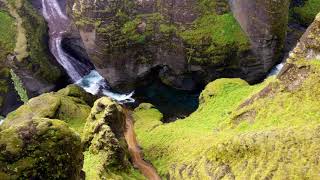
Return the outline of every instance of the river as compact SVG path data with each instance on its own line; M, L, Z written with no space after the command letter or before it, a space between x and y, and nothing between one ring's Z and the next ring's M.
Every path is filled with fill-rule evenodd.
M74 83L82 87L88 92L92 94L96 94L108 96L117 101L121 103L132 102L135 100L131 97L134 93L124 94L118 94L111 91L106 81L96 70L89 68L84 64L79 61L65 52L62 47L62 43L63 35L68 31L70 24L70 20L62 10L57 0L41 0L42 9L42 13L48 24L49 28L49 34L50 38L49 45L51 52L59 63L65 70ZM149 179L156 180L160 180L160 178L157 174L155 169L148 163L143 160L141 151L138 145L134 131L132 117L128 110L126 112L126 123L127 129L125 133L125 136L131 156L134 165Z
M125 108L124 107L124 111L126 116L126 127L125 138L127 142L130 155L131 155L131 159L134 165L141 171L144 176L151 180L161 180L160 176L157 173L157 172L153 166L145 161L144 160L143 158L141 149L139 147L134 130L133 121L132 115L130 111Z

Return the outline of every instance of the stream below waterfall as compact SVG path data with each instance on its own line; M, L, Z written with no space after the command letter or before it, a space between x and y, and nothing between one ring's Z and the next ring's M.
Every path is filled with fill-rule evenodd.
M49 34L50 38L49 45L51 52L59 63L65 70L73 82L83 88L88 92L92 94L103 95L107 96L121 103L134 102L134 99L130 97L134 94L133 93L127 94L118 94L110 91L110 88L107 83L105 79L95 70L87 66L80 61L65 52L62 47L62 42L63 36L68 30L70 23L69 19L61 9L61 7L57 0L41 0L42 9L42 13L48 24L49 28ZM160 179L152 165L144 161L135 136L133 125L133 121L131 115L126 110L126 122L127 130L125 135L133 163L147 178L156 180Z
M67 53L66 53L62 47L62 42L63 36L67 33L71 23L69 18L61 8L61 6L57 0L41 0L41 12L48 24L49 30L49 34L50 38L49 43L50 50L58 62L65 70L69 77L71 78L72 82L80 86L86 90L86 91L95 95L98 94L107 96L121 103L130 102L135 101L131 97L134 93L126 94L120 94L111 92L109 87L105 79L95 70L90 66L78 60Z

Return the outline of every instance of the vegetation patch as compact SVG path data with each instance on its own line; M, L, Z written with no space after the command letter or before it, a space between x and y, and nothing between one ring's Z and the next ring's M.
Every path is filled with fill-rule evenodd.
M304 3L304 5L300 7L297 7L293 8L293 13L297 14L299 20L302 24L307 26L312 23L317 14L320 12L320 0L306 0Z
M187 52L189 62L195 64L218 64L228 59L231 54L240 51L244 51L249 49L249 43L248 39L235 19L231 13L221 15L211 14L205 15L199 18L195 21L190 29L181 32L180 35L186 43L188 47Z
M319 106L320 65L318 61L301 61L295 63L295 67L302 70L297 72L297 77L303 77L304 81L298 86L291 88L290 84L295 83L277 79L271 77L261 84L251 86L238 79L219 79L209 84L200 96L201 103L198 110L185 119L168 124L161 124L161 113L153 108L140 108L135 110L135 124L138 140L142 147L146 159L150 160L162 177L167 177L181 179L205 179L217 177L230 178L234 177L246 179L259 177L290 178L316 177L319 166L312 160L317 159L318 149L316 145L320 137L318 132L320 115ZM309 69L308 76L305 76L305 69ZM302 172L304 168L308 169Z
M28 97L26 90L25 90L23 85L19 77L15 74L13 70L10 70L11 78L14 84L15 89L20 97L21 101L25 103L27 102L29 98Z

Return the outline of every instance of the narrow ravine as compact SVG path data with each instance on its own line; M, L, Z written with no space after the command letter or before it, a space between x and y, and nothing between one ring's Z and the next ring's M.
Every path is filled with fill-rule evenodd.
M149 163L145 162L143 158L141 149L139 147L134 130L133 120L132 113L128 110L124 108L124 110L126 117L126 127L125 138L127 142L128 146L128 149L132 159L133 164L139 169L144 176L150 180L161 180L161 179L154 167Z
M62 45L62 40L64 36L70 28L71 21L69 18L60 6L61 1L55 0L41 0L42 10L42 14L47 22L48 23L50 40L49 44L50 50L58 62L65 70L74 83L77 84L83 88L88 92L92 94L97 95L107 96L121 103L135 101L131 97L134 93L124 94L120 94L112 92L106 81L98 72L67 53L63 50Z

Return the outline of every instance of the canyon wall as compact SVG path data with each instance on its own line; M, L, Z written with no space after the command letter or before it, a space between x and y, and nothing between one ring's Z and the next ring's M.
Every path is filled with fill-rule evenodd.
M160 78L162 82L177 89L192 90L215 79L223 77L240 77L251 83L258 82L264 78L272 66L279 62L280 53L283 46L286 30L289 1L261 1L240 3L236 1L231 3L231 8L239 21L240 26L233 16L228 1L224 0L207 1L203 0L197 1L193 0L187 1L176 0L168 1L119 1L115 2L106 0L95 2L87 0L81 1L77 0L73 1L69 0L69 14L73 16L75 23L80 30L83 42L90 57L97 70L105 77L113 88L119 91L129 91L142 84L150 82L155 78ZM242 12L252 18L246 20L239 16ZM257 19L265 23L255 24L253 19ZM255 8L255 11L250 11Z
M263 74L267 73L274 65L278 61L280 60L280 56L284 45L286 36L288 23L289 8L290 0L254 0L256 1L248 0L230 0L229 2L233 13L235 17L241 26L248 36L250 40L251 46L254 53L257 57L260 63L254 64L252 68L255 68Z

